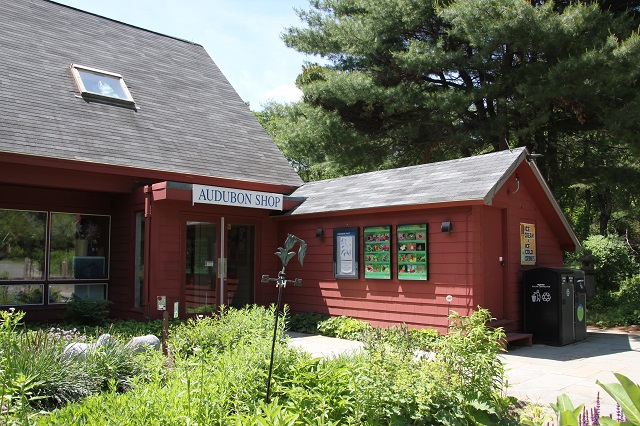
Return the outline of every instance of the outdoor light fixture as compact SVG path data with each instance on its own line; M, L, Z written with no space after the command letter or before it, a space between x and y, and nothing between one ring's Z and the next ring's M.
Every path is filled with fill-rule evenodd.
M450 221L445 221L441 223L441 232L444 233L450 233L452 229L452 222Z
M543 154L533 153L529 153L527 154L526 155L526 159L529 163L530 162L539 158L543 157Z
M314 235L319 238L324 237L324 229L322 228L317 228L316 230L316 234Z

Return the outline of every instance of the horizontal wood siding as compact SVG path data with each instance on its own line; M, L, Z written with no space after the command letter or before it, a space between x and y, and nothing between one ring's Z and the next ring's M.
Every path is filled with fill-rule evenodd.
M168 201L153 202L151 212L151 241L150 246L151 254L150 258L151 273L149 285L149 297L147 309L151 318L158 318L162 315L157 310L157 296L166 296L167 310L173 315L173 303L181 301L181 280L184 280L181 273L181 258L183 254L180 242L180 233L183 228L181 222L180 209L180 203Z
M470 240L472 236L467 222L471 209L458 208L398 212L391 215L376 214L314 219L289 219L280 223L281 239L291 233L305 240L308 245L304 266L292 261L287 269L287 278L302 278L302 287L287 286L283 298L290 306L292 313L307 312L322 312L333 316L348 315L381 326L386 326L404 323L417 328L434 328L444 331L447 326L447 315L451 309L466 315L473 307L474 293L472 286ZM393 225L392 250L392 280L364 279L362 270L358 280L338 279L333 278L333 228L360 226L360 268L363 264L362 226ZM429 223L429 281L411 281L397 280L397 242L395 236L395 225ZM442 233L440 228L443 221L453 221L452 233ZM324 238L315 237L317 227L324 229ZM447 294L454 296L451 305L446 300Z
M505 291L505 318L516 320L521 328L523 311L522 302L522 271L536 267L561 267L563 263L563 252L559 240L549 224L547 218L551 213L547 206L548 202L544 200L540 201L540 188L538 183L528 167L523 163L500 190L494 199L493 206L506 208L507 214L507 267ZM520 264L520 223L533 223L536 227L537 264L533 266L524 266ZM520 189L516 191L518 187L515 178L516 173L520 178Z
M120 318L142 319L141 311L134 311L135 298L134 293L134 259L135 253L134 249L135 237L135 210L131 202L131 196L119 196L115 203L115 207L111 222L111 235L110 272L109 299L113 302L111 306L111 315Z

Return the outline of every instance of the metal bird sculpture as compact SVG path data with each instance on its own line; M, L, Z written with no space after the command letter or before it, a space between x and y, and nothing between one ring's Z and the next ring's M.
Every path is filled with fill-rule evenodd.
M283 272L290 260L295 256L295 252L290 251L295 245L299 241L300 245L298 252L298 260L302 266L306 252L307 245L305 241L289 233L285 242L284 247L279 247L277 252L275 253L280 259L283 265Z
M288 283L292 283L296 286L300 286L303 281L299 278L292 280L287 280L285 272L288 262L297 254L292 250L297 242L300 246L298 252L298 259L302 267L306 251L307 245L305 241L289 233L283 247L279 247L275 253L280 259L282 263L282 270L278 272L278 276L273 278L266 275L262 275L261 283L267 283L274 280L278 289L278 294L275 312L274 328L268 377L267 382L267 388L265 400L268 404L270 400L271 383L274 357L274 352L280 313L282 290Z

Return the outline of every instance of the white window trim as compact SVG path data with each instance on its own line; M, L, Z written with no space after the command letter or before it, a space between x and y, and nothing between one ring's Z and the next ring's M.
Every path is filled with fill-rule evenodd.
M122 75L98 69L76 64L72 64L70 66L74 79L82 97L97 99L128 105L135 106L135 102L124 81ZM127 99L123 99L115 97L107 96L92 92L87 90L78 71L78 70L87 71L92 73L99 74L118 79L121 87Z

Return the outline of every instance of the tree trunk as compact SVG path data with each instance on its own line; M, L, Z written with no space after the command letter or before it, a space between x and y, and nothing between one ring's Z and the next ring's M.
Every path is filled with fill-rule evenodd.
M599 231L600 235L606 235L609 220L610 220L612 212L612 194L610 188L606 187L602 193L598 194L598 201L600 213L599 218Z

